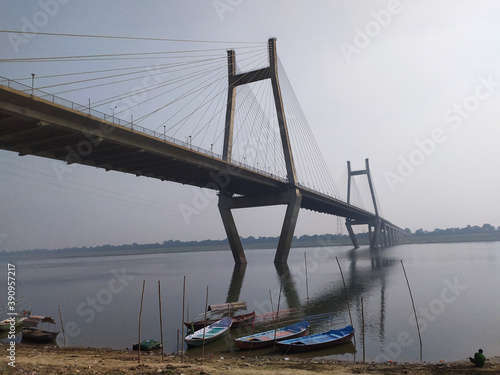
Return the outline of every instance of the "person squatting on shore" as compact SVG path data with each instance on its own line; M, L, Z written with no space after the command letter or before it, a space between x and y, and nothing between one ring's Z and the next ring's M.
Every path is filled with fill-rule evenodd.
M483 351L484 350L480 349L474 355L474 357L471 357L468 359L478 367L482 367L484 365L485 361L485 356L483 355Z

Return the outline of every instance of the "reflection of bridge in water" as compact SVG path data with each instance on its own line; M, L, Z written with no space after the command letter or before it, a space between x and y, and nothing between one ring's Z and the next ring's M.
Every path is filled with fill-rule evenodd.
M358 250L352 249L347 252L346 257L341 259L349 262L349 266L343 270L345 278L346 287L351 309L352 310L360 311L360 300L363 295L372 294L374 289L380 289L380 309L379 334L382 340L385 334L385 309L387 268L395 265L398 261L381 256L381 249L366 249ZM298 290L297 282L305 282L302 272L297 269L293 270L287 264L275 263L276 273L282 285L282 297L288 307L296 309L301 312L302 316L311 315L330 314L334 317L344 317L348 322L346 298L344 289L339 270L334 258L330 257L332 268L332 276L334 280L329 288L322 288L320 292L309 291L309 301L306 300L306 296L301 297ZM237 301L241 299L240 294L246 270L246 264L241 265L235 264L229 287L226 302ZM315 275L309 274L309 279ZM263 313L268 311L261 311L257 313ZM276 300L273 304L276 308ZM358 263L367 263L362 265Z
M348 164L348 185L347 202L341 199L333 183L320 181L330 173L310 132L309 127L293 96L289 102L284 102L286 77L277 55L275 38L268 41L268 61L264 67L244 72L238 71L234 49L227 51L227 59L219 68L225 70L221 81L215 81L214 86L222 83L226 88L218 90L219 95L204 99L204 103L172 126L166 124L173 115L169 113L161 118L164 132L160 133L116 117L107 115L88 106L75 103L35 88L34 73L31 87L0 76L0 149L16 152L20 155L32 155L121 172L200 187L217 191L219 196L219 209L235 263L247 263L231 209L281 205L287 206L275 257L275 263L283 263L287 261L300 208L346 218L346 225L354 247L359 247L352 226L357 225L368 225L371 247L394 245L403 234L402 229L379 215L367 159L365 170L352 171ZM195 135L190 134L186 143L165 135L166 127L175 128L197 123L205 132L214 127L212 121L219 118L216 114L226 112L225 121L217 121L223 130L213 138L221 141L220 154L214 152L214 144L210 144L210 150L191 144ZM237 160L235 143L238 130L236 119L242 117L240 127L251 121L249 134L258 134L258 146L274 139L273 147L269 152L257 151L255 158L263 157L267 165L250 166L245 158ZM375 212L370 212L351 203L352 176L367 175ZM264 106L256 98L249 86L264 85L270 82L271 93L262 95L270 101L268 114L263 111ZM213 103L224 103L207 121L192 114L206 111ZM187 97L185 93L171 102L151 112L144 119L166 107L173 113L180 113L170 106ZM291 133L294 121L299 131L292 151ZM301 173L296 155L303 149L305 154ZM238 105L236 91L248 89L247 94L238 96L242 103ZM194 209L187 206L187 213L192 214ZM248 144L250 139L241 139L242 143ZM77 82L66 82L60 85L73 84ZM315 188L324 184L325 189ZM276 174L269 171L276 169Z

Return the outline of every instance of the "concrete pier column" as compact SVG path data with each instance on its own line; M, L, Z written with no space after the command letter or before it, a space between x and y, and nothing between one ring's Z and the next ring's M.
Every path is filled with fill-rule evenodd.
M246 264L247 262L246 257L244 253L243 247L239 236L233 216L230 209L226 203L229 198L223 196L219 196L219 202L218 206L226 233L233 257L236 264Z
M352 225L349 220L346 220L346 227L348 231L350 238L354 248L356 248L356 249L360 247L358 241L352 228Z
M294 233L302 199L302 197L298 189L296 188L292 190L294 190L295 194L291 196L289 203L288 203L278 245L274 261L276 263L283 263L287 262L288 257L293 238Z
M378 246L378 235L380 231L381 226L381 222L379 221L374 224L374 228L373 235L370 242L370 248L377 248Z

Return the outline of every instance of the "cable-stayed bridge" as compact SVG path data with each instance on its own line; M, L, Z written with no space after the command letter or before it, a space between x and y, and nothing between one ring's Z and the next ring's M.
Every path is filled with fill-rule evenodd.
M78 79L75 74L64 73L31 78L31 85L0 77L0 148L24 155L33 155L112 170L211 189L218 192L220 212L235 262L247 263L231 209L276 205L287 206L275 260L276 264L286 262L300 208L343 217L355 248L359 247L353 225L368 225L371 247L394 245L404 231L380 215L368 162L364 170L352 171L348 162L348 185L347 200L341 199L276 53L276 39L270 39L264 48L244 47L241 53L243 66L237 65L235 50L228 50L221 65L220 52L210 49L185 53L184 58L177 54L168 56L174 62L148 67L130 67L94 70ZM367 175L374 210L367 210L355 204L354 178L358 175ZM63 99L60 95L76 91L78 85L97 91L105 91L107 96L86 105ZM108 85L122 85L131 75L140 81L142 86L126 95L111 95L107 90ZM41 62L97 60L110 54L34 59ZM34 86L43 79L63 79L58 83ZM122 60L135 54L119 54L112 58ZM145 107L149 108L134 120L134 113ZM108 106L111 114L96 110ZM47 89L61 89L56 93L47 93ZM185 213L189 215L190 207L184 207ZM162 104L150 105L156 99ZM130 113L130 121L122 119ZM20 63L24 59L11 59Z

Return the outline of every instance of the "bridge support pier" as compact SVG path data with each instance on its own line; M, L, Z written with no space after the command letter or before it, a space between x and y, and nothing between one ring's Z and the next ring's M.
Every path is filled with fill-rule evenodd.
M378 246L379 234L381 230L381 224L380 220L377 220L377 222L373 224L373 232L370 238L370 248L377 248ZM368 226L371 228L371 225Z
M354 248L356 248L356 249L360 247L357 239L353 230L351 222L348 220L346 220L346 227L348 231L350 238Z
M243 248L231 210L237 208L245 208L286 204L287 208L274 260L275 263L286 263L292 242L294 233L301 204L302 196L297 188L291 188L286 192L279 194L272 194L256 196L233 197L220 194L218 205L231 250L236 264L242 264L247 263Z

